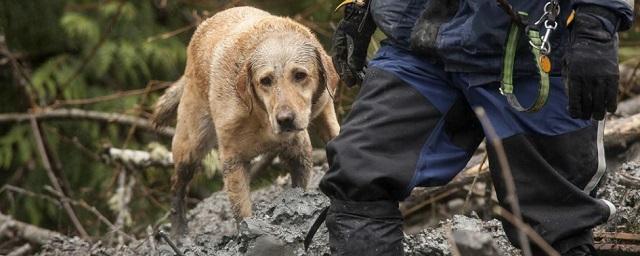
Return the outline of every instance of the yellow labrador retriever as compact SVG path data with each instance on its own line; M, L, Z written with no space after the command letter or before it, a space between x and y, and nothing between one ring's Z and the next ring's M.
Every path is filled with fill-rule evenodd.
M224 182L236 219L240 220L251 215L250 193L247 167L251 159L266 152L279 152L280 157L290 167L293 186L305 188L312 165L311 156L312 149L307 129L312 119L321 137L325 142L338 135L339 127L331 97L337 86L338 78L329 57L309 29L290 19L271 15L264 11L249 7L237 7L220 12L203 22L194 33L188 48L186 68L183 77L158 100L154 119L157 125L167 124L177 112L176 132L172 143L175 171L172 181L172 227L174 235L181 235L187 232L184 200L187 186L203 157L213 148L217 146L223 167Z

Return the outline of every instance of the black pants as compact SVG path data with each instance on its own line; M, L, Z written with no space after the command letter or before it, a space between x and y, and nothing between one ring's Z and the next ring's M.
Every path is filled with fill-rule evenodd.
M605 170L602 137L603 123L571 119L566 110L567 102L560 77L551 78L551 91L547 105L538 113L521 113L512 109L498 90L497 76L474 74L444 72L443 67L433 64L400 49L385 45L370 63L365 80L351 112L344 122L339 135L326 146L330 169L320 184L321 190L336 202L360 202L403 201L414 187L444 185L463 169L484 136L483 130L471 108L482 107L502 140L513 175L523 219L548 242L561 253L579 245L592 243L591 228L606 221L609 216L609 208L601 201L590 196ZM494 185L501 205L510 210L505 201L506 191L494 148L488 144L489 161ZM536 94L538 81L536 76L516 78L516 95L526 104L532 102ZM355 210L340 216L357 216L361 219L376 219L375 214ZM505 230L511 241L516 244L516 229L505 222Z

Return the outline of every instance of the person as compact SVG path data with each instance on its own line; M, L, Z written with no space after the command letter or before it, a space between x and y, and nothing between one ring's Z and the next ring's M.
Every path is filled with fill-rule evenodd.
M474 110L481 107L504 148L512 174L523 220L562 255L595 255L591 228L605 222L616 211L611 203L595 198L596 188L606 169L602 142L605 112L615 112L618 87L617 32L629 29L633 21L633 2L622 0L565 0L545 1L511 0L511 11L493 0L419 0L407 1L385 0L358 0L347 3L344 17L337 26L333 40L333 59L335 68L347 85L362 84L350 113L343 122L339 135L328 144L326 149L330 168L321 181L319 189L331 199L325 222L330 236L330 247L333 255L403 255L402 217L398 205L416 186L443 186L463 169L485 136L485 132ZM543 23L556 21L558 26L551 30L545 52L536 59L529 42L533 39L524 32L518 33L512 70L505 69L508 37L511 25L521 16L509 15L518 12L528 13L527 29L538 29L543 36L546 31ZM512 209L507 200L507 191L494 144L488 143L488 155L493 183L500 205L506 209ZM535 106L548 71L548 95L542 95L544 104L534 111L514 106L501 88L505 72L512 72L515 97L522 106ZM376 27L386 36L374 57L366 63L367 48ZM503 220L506 233L512 243L519 247L516 228ZM533 255L544 255L541 249L531 244ZM548 4L554 4L554 8L544 8ZM539 17L545 22L536 24Z

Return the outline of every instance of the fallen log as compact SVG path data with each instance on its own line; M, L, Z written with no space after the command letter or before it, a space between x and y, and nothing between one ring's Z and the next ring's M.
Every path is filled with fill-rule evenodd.
M611 120L607 122L605 126L604 137L604 144L606 148L625 147L632 142L640 139L640 114L636 114L631 116L618 119Z
M172 153L162 146L152 143L149 146L149 151L142 150L120 149L121 148L110 147L106 147L102 156L105 161L115 161L134 168L145 168L151 166L173 167L173 160ZM283 163L274 153L269 153L259 156L252 160L251 177L256 177L265 169L271 165L282 167ZM317 149L312 151L312 160L314 165L322 165L327 162L325 151L322 149Z
M626 117L639 113L640 113L640 96L636 96L629 99L622 101L619 103L616 111L615 114L619 116Z
M42 245L46 243L51 239L58 237L65 237L65 236L57 232L38 227L33 225L22 222L15 220L9 216L0 213L0 225L7 225L8 229L3 232L8 233L13 230L12 235L16 236L34 244Z
M157 146L151 146L149 151L125 149L121 149L112 147L106 148L102 156L104 160L108 162L113 161L118 162L133 168L144 168L152 166L173 167L173 158L171 152L163 147L152 144Z
M636 243L640 243L640 234L631 233L619 232L598 232L594 233L594 240L611 239L620 240L622 241Z

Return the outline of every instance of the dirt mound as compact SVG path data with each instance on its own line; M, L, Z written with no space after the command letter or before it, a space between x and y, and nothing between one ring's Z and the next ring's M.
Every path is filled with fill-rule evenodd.
M306 192L290 188L287 178L281 178L273 185L253 192L254 216L238 224L233 219L228 199L224 192L215 193L191 210L188 215L190 232L187 238L176 242L183 255L218 255L222 256L241 255L330 255L328 244L328 233L324 224L320 227L308 252L304 252L303 241L309 228L319 214L329 203L328 199L316 189L319 179L323 173L322 168L315 168L312 180L313 188ZM513 256L520 255L519 250L511 246L505 235L500 222L496 220L483 221L478 218L457 215L450 219L442 222L436 227L425 229L413 235L406 235L404 241L406 255L452 255L450 241L454 237L460 250L472 249L487 255L498 255ZM596 233L600 231L616 232L622 229L628 232L638 232L640 225L639 211L640 191L624 177L640 177L640 163L626 163L616 172L609 172L599 192L599 196L615 203L620 213L609 223L597 228ZM119 248L108 247L100 243L90 243L77 238L59 238L51 241L44 246L41 255L177 255L165 241L147 238ZM162 228L168 230L168 224Z
M223 193L219 193L204 201L196 208L191 211L193 218L190 223L193 228L189 237L181 241L178 246L183 255L213 255L226 256L245 255L250 256L259 255L263 256L280 255L308 255L313 256L330 255L328 244L328 233L324 225L319 229L309 250L304 252L303 241L309 228L321 210L329 204L327 198L317 191L304 192L299 189L270 189L257 194L270 195L274 192L280 191L274 199L257 203L254 217L247 219L239 224L239 233L235 234L235 222L231 217L227 209L209 208L228 204ZM477 247L487 246L500 253L492 255L519 255L516 249L510 246L505 236L500 223L496 220L484 222L479 219L456 215L453 219L441 223L440 227L424 230L417 234L404 237L406 255L451 255L448 234L460 231L469 232L471 239L463 241ZM40 255L168 255L176 255L171 246L161 241L155 241L155 247L147 240L132 243L131 247L113 248L104 247L99 243L93 245L80 239L75 238L50 241Z
M190 222L191 232L189 237L179 242L178 246L184 255L218 255L222 256L241 255L319 255L330 255L328 244L328 233L324 225L319 229L308 252L304 252L303 241L309 228L322 209L329 205L328 199L316 190L305 192L299 189L284 188L277 185L253 193L256 200L254 216L245 220L239 224L239 231L236 235L236 225L228 208L229 203L224 192L217 193L201 203L190 212ZM447 237L448 231L471 231L484 239L473 239L479 241L488 241L501 252L511 252L515 250L509 245L498 221L484 222L478 219L461 216L455 216L452 220L444 222L437 228L424 230L417 234L405 237L405 249L408 255L451 255ZM163 241L155 241L155 245L148 239L139 241L123 248L110 248L97 244L92 244L76 238L51 241L40 255L176 255L172 248ZM498 255L518 255L510 253Z

